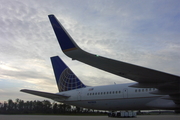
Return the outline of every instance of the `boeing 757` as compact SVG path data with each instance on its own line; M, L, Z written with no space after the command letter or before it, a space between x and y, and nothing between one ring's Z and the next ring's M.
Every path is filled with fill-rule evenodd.
M162 109L174 110L179 111L180 109L180 77L178 76L163 72L143 67L107 58L86 52L79 47L61 24L54 15L48 15L49 19L56 36L61 48L65 55L66 55L74 60L76 60L105 71L116 75L122 77L129 79L136 82L131 83L121 84L108 85L104 86L88 86L82 83L80 79L72 72L58 56L52 57L51 56L51 60L55 76L59 91L58 93L50 93L31 90L23 89L22 92L24 92L52 99L56 101L68 104L86 108L101 110L117 111L122 110L139 110Z

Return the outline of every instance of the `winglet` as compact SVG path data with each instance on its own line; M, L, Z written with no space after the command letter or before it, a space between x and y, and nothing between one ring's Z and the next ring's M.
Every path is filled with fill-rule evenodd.
M48 15L50 21L55 33L59 43L63 52L74 50L79 48L77 44L74 42L72 38L67 32L61 24L54 15Z

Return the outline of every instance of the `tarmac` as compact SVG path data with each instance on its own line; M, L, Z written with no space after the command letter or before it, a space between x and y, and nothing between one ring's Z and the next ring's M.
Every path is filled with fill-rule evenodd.
M135 118L113 118L106 116L66 116L58 115L60 116L56 115L0 115L0 120L111 120L122 119L120 120L124 119L137 120L180 120L180 115L140 115Z

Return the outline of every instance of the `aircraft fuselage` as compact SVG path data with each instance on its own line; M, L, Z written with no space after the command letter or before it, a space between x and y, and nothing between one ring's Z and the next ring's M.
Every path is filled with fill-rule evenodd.
M56 98L56 101L62 102L64 103L82 107L94 109L105 110L143 110L152 109L151 107L147 106L148 103L161 97L163 96L161 95L155 95L148 93L155 90L155 88L136 88L128 87L133 84L135 83L128 83L126 84L118 84L102 86L89 87L78 89L73 90L59 93L58 94L71 96L70 98L63 100L57 100Z

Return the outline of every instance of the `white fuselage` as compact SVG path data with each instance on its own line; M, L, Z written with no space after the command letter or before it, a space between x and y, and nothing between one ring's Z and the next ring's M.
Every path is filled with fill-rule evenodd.
M136 88L128 87L133 84L135 83L129 83L125 84L118 84L102 86L89 87L78 89L73 90L64 92L56 93L58 94L71 96L67 99L61 100L56 99L56 101L62 102L68 104L86 108L101 110L141 110L154 109L151 107L147 106L147 102L148 103L162 97L162 95L155 95L148 93L156 90L153 88Z

